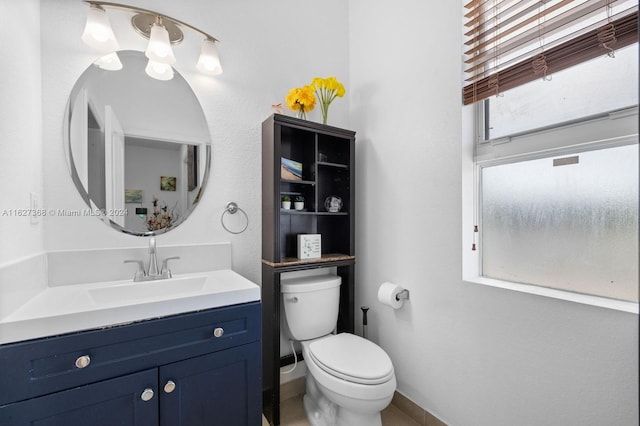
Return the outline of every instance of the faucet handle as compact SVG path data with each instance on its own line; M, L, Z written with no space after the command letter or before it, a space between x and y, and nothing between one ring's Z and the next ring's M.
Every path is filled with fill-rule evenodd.
M146 277L147 275L144 269L144 265L142 260L124 260L124 263L137 263L138 265L138 269L135 274L134 277L134 281L138 280L142 277Z
M171 260L177 260L181 258L178 256L173 256L175 257L171 257L165 258L162 262L161 271L161 275L167 278L171 278L172 276L170 269L168 267L168 262Z

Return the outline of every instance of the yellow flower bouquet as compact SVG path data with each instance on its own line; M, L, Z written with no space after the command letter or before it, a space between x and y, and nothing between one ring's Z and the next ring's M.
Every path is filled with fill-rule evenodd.
M345 93L345 89L342 83L338 81L336 77L321 78L317 77L312 80L312 85L315 89L316 95L320 102L323 119L323 124L327 123L328 108L332 101L337 97L343 97Z
M306 119L306 113L313 110L316 103L316 99L314 93L314 86L309 85L298 88L291 89L285 99L287 106L292 110L298 112L298 117L301 118Z

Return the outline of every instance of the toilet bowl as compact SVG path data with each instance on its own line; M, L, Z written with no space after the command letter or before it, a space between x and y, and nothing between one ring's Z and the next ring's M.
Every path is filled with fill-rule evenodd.
M335 425L356 426L381 426L380 412L391 402L396 386L396 379L391 361L385 352L372 342L352 334L343 333L336 335L331 335L315 340L302 342L303 354L308 371L307 380L307 392L304 398L305 410L310 421L315 426Z
M303 356L307 365L306 392L303 400L308 419L313 426L381 426L380 411L390 403L396 388L396 380L392 362L384 350L371 341L349 333L331 334L336 326L339 302L339 289L342 279L338 276L325 275L281 280L281 290L283 299L285 330L291 339L301 341Z

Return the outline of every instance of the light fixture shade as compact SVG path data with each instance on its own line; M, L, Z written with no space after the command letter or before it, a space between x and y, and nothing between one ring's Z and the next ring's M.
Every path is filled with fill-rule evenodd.
M176 60L171 47L167 30L160 23L154 23L151 29L149 43L145 52L146 57L150 59L150 61L170 65L174 64Z
M214 75L218 75L222 73L222 69L215 41L208 38L204 40L199 58L197 64L197 69L204 74Z
M150 59L144 71L151 77L155 79L164 81L171 80L174 75L173 69L170 65L154 61Z
M82 37L83 42L95 49L105 52L110 52L117 51L119 47L108 18L104 9L94 5L89 8L86 24Z
M105 55L100 58L94 62L96 65L102 69L113 71L121 70L123 66L116 52L112 52Z

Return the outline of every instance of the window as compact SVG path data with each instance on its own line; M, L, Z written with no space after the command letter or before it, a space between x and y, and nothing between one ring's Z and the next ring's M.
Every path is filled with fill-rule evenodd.
M481 213L482 273L486 277L537 285L637 302L638 294L638 144L634 144L577 153L567 156L529 160L481 168L482 209Z
M551 81L536 81L488 99L480 105L478 117L479 138L476 150L477 178L478 268L482 277L510 282L527 284L638 303L638 207L639 203L638 166L638 45L618 51L615 58L603 57L554 74ZM588 87L584 91L572 86L567 90L560 88L567 81L580 81ZM609 78L601 76L604 60ZM592 90L596 84L608 90ZM611 66L611 61L619 61L619 66Z
M638 105L638 44L615 51L613 59L605 55L572 68L553 74L546 80L539 78L530 83L513 89L501 95L488 98L485 103L488 124L485 130L485 140L492 140L511 135L582 119L611 111L619 110Z
M634 0L469 0L464 7L464 74L462 88L463 105L476 105L475 132L477 139L465 153L463 173L465 219L465 239L464 272L465 279L497 286L619 309L638 313L638 301L638 3ZM471 134L472 120L464 120Z

